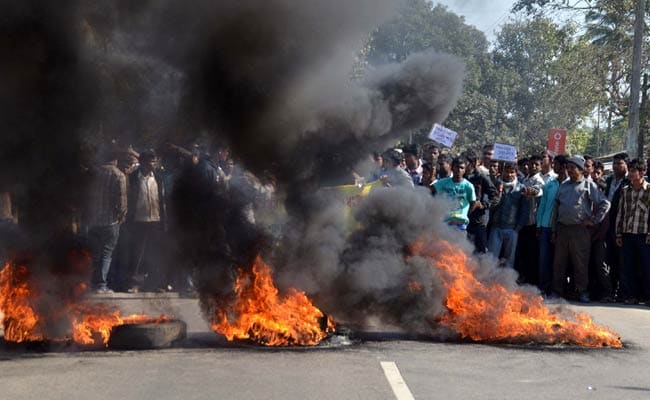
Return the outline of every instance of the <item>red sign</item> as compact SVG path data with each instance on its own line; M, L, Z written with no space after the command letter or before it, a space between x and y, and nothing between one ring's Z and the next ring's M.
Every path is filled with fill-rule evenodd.
M557 129L550 129L549 134L547 149L555 155L565 154L565 150L567 134L567 130Z

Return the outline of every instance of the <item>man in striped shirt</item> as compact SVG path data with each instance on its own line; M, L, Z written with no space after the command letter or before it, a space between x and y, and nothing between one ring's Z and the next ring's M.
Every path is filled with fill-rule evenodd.
M616 221L616 244L623 249L623 267L621 277L622 295L626 304L637 304L639 297L645 297L646 301L650 300L650 184L644 178L647 167L643 160L635 159L628 166L628 177L631 183L622 189ZM643 289L639 290L637 278L640 274L643 278Z
M126 177L117 167L118 152L113 150L104 157L104 162L95 172L89 207L88 236L93 255L93 283L100 294L112 293L107 281L113 253L118 240L121 224L124 220L127 212L127 200Z

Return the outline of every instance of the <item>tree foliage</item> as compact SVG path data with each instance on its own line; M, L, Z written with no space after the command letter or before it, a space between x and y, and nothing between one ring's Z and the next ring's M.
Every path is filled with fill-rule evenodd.
M459 133L454 151L458 151L488 143L509 143L520 147L524 152L541 151L545 146L549 128L556 127L574 130L584 122L599 101L603 101L602 79L599 74L603 68L595 46L591 42L577 37L575 28L559 26L548 18L538 17L529 20L511 21L502 27L491 49L485 35L443 6L433 5L428 0L406 0L398 17L378 29L371 37L365 52L368 66L404 60L411 53L430 49L453 54L463 59L467 66L464 95L444 124ZM423 132L414 136L418 140L426 140Z
M595 64L599 63L599 69L602 85L598 119L605 122L604 133L599 126L594 129L593 139L597 153L610 153L623 148L626 122L629 109L632 55L635 15L635 0L518 0L513 7L513 11L521 11L530 16L544 14L555 15L567 10L584 13L584 24L576 36L592 44L595 48ZM641 111L641 138L648 137L650 117L650 104L644 100ZM650 42L647 34L644 36L642 65L646 66L641 74L647 76L650 72L649 68ZM650 89L647 78L641 88L641 97L647 99ZM646 33L647 31L647 16L650 11L650 1L645 0L646 16Z

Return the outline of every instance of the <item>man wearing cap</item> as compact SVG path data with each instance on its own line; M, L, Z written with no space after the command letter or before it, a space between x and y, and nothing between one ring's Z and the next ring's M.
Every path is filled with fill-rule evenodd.
M553 266L553 289L554 293L561 296L565 295L566 273L569 263L573 264L574 272L573 280L581 302L590 302L588 291L588 266L591 242L591 230L603 220L610 207L610 203L593 181L584 178L584 158L575 155L568 160L567 171L569 179L561 184L556 195L551 221L551 226L555 240L555 254Z

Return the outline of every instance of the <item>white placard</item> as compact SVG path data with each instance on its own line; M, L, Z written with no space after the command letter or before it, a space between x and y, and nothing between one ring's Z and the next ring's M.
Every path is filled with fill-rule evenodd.
M435 124L429 136L430 139L435 141L441 144L446 147L451 148L457 136L457 133L453 131L438 124Z
M500 144L494 144L494 152L493 159L501 161L515 162L517 158L517 151L515 147L510 145Z

